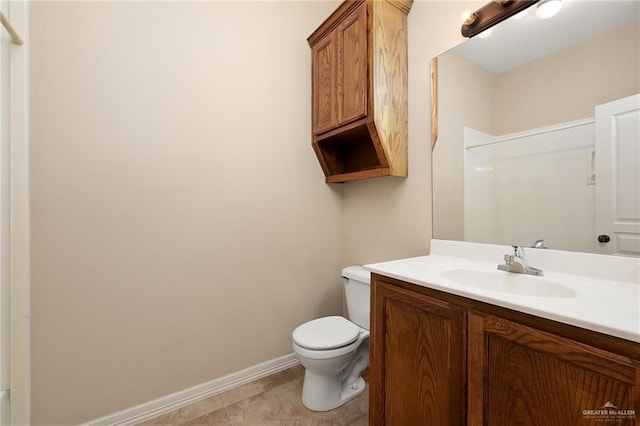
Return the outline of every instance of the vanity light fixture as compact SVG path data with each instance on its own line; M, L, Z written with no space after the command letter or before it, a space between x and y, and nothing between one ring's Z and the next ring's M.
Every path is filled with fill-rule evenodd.
M561 0L541 0L538 4L536 9L535 16L540 19L547 19L554 16L559 12L562 7L562 3Z
M472 11L467 9L468 10L464 10L461 14L461 18L462 22L466 25L473 25L476 21L478 19L478 15L476 13Z
M489 35L485 33L489 28L537 3L540 0L494 0L469 15L462 26L461 32L464 37L472 37L481 33L485 32L484 37Z
M473 26L481 16L477 13L469 10L465 10L461 15L462 20L464 24L468 26ZM477 37L484 39L489 37L493 29L489 28L480 33Z
M527 9L520 12L518 13L513 16L512 19L517 20L519 20L523 18L529 13L529 9Z

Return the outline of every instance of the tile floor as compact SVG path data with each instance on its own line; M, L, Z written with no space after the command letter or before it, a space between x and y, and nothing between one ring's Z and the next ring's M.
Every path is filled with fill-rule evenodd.
M298 365L278 373L214 396L139 424L137 426L181 425L212 425L275 426L320 426L324 425L345 426L368 426L368 384L364 394L337 409L327 412L313 412L303 406L300 399L304 373L304 368Z

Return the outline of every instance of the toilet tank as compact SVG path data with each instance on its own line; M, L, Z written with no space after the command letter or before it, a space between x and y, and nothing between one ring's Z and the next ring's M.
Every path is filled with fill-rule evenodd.
M345 295L349 319L354 323L368 331L370 328L370 272L365 270L360 266L350 266L343 269L341 274L345 282Z

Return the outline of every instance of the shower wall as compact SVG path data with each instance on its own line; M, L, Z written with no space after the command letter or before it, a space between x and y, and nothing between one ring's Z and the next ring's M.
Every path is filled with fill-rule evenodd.
M546 246L552 249L595 252L595 178L594 173L595 157L594 121L590 119L496 137L469 129L465 130L465 240L509 245L530 243L543 238Z

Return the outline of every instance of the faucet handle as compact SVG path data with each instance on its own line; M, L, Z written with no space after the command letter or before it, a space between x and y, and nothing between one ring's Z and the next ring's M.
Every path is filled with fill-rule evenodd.
M535 248L546 249L549 248L544 246L544 241L543 239L539 239L535 241L531 247L531 248Z
M511 265L512 264L514 260L514 256L513 255L505 254L504 257L505 262L507 265Z
M514 257L523 258L524 256L524 252L523 248L517 245L512 245L512 247L514 250Z

